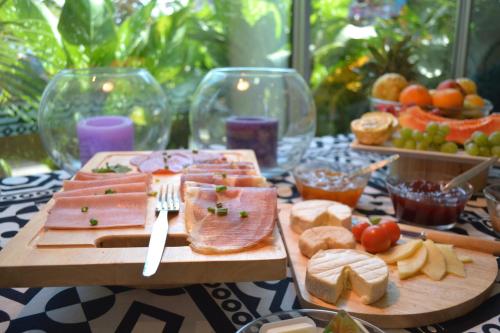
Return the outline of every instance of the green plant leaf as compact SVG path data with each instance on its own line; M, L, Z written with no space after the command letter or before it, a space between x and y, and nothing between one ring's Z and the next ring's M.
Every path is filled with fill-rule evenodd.
M107 65L113 60L116 43L116 28L113 20L114 12L114 8L110 0L83 0L79 1L66 1L62 9L58 27L58 29L65 41L71 44L83 46L90 59L90 65Z

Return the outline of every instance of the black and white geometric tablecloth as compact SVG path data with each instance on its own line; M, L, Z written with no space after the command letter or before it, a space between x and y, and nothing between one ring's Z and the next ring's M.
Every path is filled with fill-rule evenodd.
M232 332L255 318L274 312L300 308L296 295L290 271L286 279L278 281L192 285L181 288L151 290L112 286L91 286L0 289L0 332L162 332L215 332L219 333ZM47 174L7 178L0 180L0 249L5 246L62 184L62 180L70 177L63 170ZM426 327L407 329L411 332L500 332L500 280L497 279L490 298L471 313L451 321ZM473 197L454 231L479 236L494 238L483 197ZM393 208L384 186L383 171L374 174L356 209L364 214L393 215ZM335 138L329 137L315 139L307 153L306 158L321 156L326 157L355 158L355 154L348 150L349 137L340 136ZM271 180L278 188L281 201L292 202L299 196L289 175L284 175ZM405 330L387 330L394 332Z

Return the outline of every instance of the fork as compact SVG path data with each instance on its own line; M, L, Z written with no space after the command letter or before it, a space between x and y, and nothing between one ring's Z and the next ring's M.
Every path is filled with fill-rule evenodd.
M180 207L178 192L173 184L166 184L168 186L162 185L158 194L155 211L156 219L152 227L149 244L143 271L143 276L148 277L156 273L157 269L162 258L168 233L168 212L178 212Z

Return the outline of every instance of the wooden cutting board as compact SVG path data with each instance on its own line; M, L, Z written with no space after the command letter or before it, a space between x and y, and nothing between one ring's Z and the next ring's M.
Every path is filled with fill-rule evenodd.
M281 231L289 257L289 261L294 277L298 297L303 307L310 308L336 309L341 308L364 320L368 321L381 328L401 328L414 327L441 322L462 316L482 303L488 296L497 276L498 270L496 258L489 254L456 248L456 252L460 255L466 255L472 258L474 262L465 264L466 278L457 277L449 274L441 281L433 281L422 274L405 280L400 280L395 265L388 265L390 271L389 282L386 294L382 299L371 305L362 304L355 292L348 291L343 294L336 305L329 304L310 294L305 288L305 280L308 258L302 255L298 246L299 235L292 231L289 220L291 205L280 205L279 222Z
M276 227L274 234L257 247L240 253L217 255L204 255L192 251L187 242L187 235L182 213L170 216L167 246L156 275L144 279L142 272L154 216L155 198L149 200L147 220L144 227L85 230L45 230L44 226L49 208L54 204L54 200L49 201L7 245L0 253L0 287L23 287L77 285L124 285L154 287L181 284L272 280L281 279L286 276L286 252L280 235ZM90 171L107 163L129 165L129 160L138 154L145 154L149 152L111 152L96 154L81 170ZM254 153L250 150L221 151L230 161L249 161L254 163L259 171ZM181 176L153 176L152 191L158 190L161 184L170 183L179 183Z

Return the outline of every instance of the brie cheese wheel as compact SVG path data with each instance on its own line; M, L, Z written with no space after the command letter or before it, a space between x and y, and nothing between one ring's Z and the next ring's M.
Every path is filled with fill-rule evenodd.
M299 248L302 254L307 257L311 257L320 250L335 249L350 249L355 248L356 242L352 233L344 227L332 226L321 226L315 227L306 230L299 236Z
M335 202L327 208L327 212L329 219L329 225L337 226L341 226L350 230L351 228L352 220L351 222L352 216L352 209L348 206L341 203Z
M331 249L316 253L309 261L306 274L305 285L308 292L328 303L335 304L344 290L350 287L360 298L361 302L365 304L369 304L378 301L385 293L387 288L389 272L386 263L378 257L360 251L349 249Z
M290 223L292 230L299 234L312 227L327 225L350 227L351 221L351 211L350 207L334 201L328 200L307 200L301 202L295 203L292 207L290 215Z

